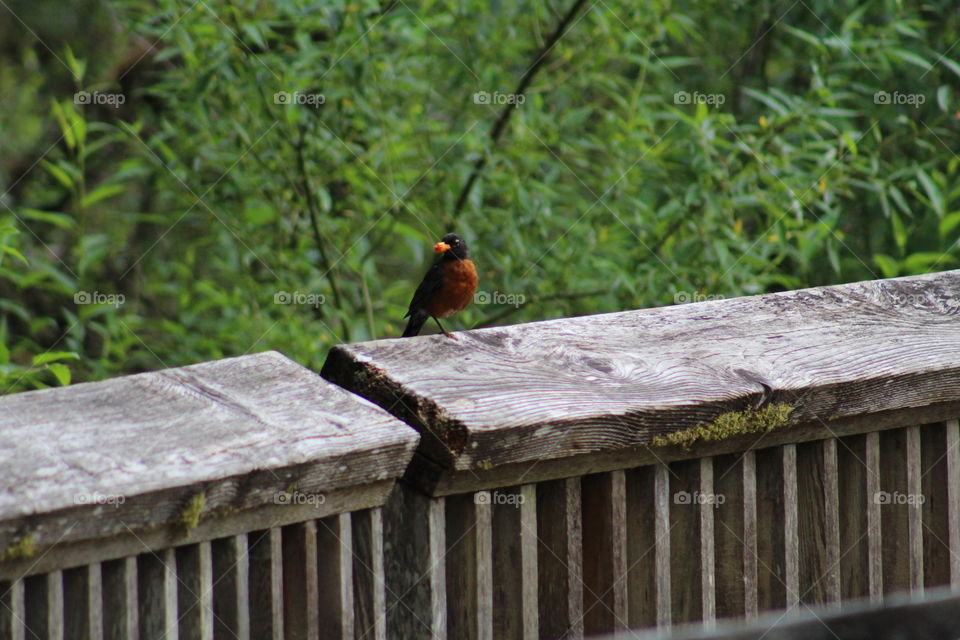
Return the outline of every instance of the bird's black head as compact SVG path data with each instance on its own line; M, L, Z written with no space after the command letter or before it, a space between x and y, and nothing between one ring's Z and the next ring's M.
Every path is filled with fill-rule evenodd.
M465 241L455 234L450 233L445 235L434 247L434 251L442 255L441 259L458 259L463 260L469 257L467 245Z

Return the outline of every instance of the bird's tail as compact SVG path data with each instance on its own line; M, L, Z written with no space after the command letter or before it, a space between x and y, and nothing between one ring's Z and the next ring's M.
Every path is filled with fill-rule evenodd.
M404 331L401 337L408 337L417 336L425 323L429 317L429 314L419 311L412 314Z

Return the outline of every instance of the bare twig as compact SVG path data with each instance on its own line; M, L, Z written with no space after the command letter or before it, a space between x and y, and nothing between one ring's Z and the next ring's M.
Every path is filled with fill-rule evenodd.
M586 0L576 0L561 20L533 62L524 74L513 94L520 95L525 93L536 74L545 62L549 53L563 35L575 17L586 3ZM458 217L469 196L472 189L487 163L487 155L481 155L475 163L472 171L462 189L458 197L453 211L452 218ZM515 107L512 103L505 105L490 132L490 137L493 146L497 144Z

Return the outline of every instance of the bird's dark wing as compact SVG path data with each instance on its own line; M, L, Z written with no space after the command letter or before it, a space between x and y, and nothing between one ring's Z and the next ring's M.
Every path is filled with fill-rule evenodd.
M408 317L412 315L423 308L432 297L439 291L442 286L442 269L441 262L437 261L430 267L414 294L410 305L408 311L404 317Z

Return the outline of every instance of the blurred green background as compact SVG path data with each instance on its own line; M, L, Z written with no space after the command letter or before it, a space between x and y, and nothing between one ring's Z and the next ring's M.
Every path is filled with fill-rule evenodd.
M447 326L461 328L636 308L955 268L960 217L959 148L960 13L953 1L570 1L350 2L3 0L0 14L0 393L274 349L317 369L331 344L399 335L407 305L441 235L454 230L470 242L481 276L481 299ZM463 188L477 165L482 168L468 193Z

